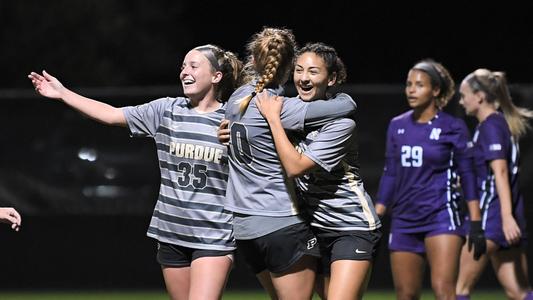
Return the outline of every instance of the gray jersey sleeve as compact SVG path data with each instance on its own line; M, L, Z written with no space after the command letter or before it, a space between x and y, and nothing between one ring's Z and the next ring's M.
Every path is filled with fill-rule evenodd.
M312 142L308 146L303 154L308 157L325 170L329 172L344 158L348 150L348 146L354 135L356 124L352 119L346 118L340 118L342 119L335 120L323 126L320 130L311 132L310 135L315 135Z
M354 113L357 107L355 102L348 94L342 93L338 93L335 97L328 100L318 100L310 102L305 115L305 125L306 129L315 129L328 123L333 120L343 117L348 117Z
M122 109L126 118L127 124L132 136L137 137L154 137L163 117L165 110L169 109L174 102L172 98L164 97L141 105L124 107Z

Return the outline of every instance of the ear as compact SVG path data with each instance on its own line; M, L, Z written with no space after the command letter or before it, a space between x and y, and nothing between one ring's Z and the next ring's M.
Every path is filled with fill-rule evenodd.
M433 87L432 94L434 98L438 96L439 95L441 90L440 87L435 87L434 89Z
M223 76L222 72L218 71L217 71L213 74L212 79L212 83L219 83L221 80Z
M329 76L328 81L328 86L332 86L336 83L337 79L337 74L338 73L334 72Z
M485 100L486 95L485 94L483 91L478 91L473 94L476 96L478 104L482 104Z

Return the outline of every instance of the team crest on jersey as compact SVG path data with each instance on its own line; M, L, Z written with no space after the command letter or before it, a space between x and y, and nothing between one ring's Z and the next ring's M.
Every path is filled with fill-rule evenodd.
M440 134L442 130L441 128L433 128L430 134L429 139L434 140L439 140Z

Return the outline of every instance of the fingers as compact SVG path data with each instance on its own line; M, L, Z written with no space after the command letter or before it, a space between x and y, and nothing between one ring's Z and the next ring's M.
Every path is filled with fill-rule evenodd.
M28 76L29 78L33 80L37 80L41 81L44 80L44 77L37 73L32 71Z
M37 73L33 72L31 72L28 76L28 77L31 81L34 87L37 92L41 92L39 90L43 81L45 81L45 78Z
M44 78L45 78L50 81L56 78L54 77L48 73L44 70L43 69L43 74Z
M21 218L20 214L13 208L10 207L6 208L1 208L0 211L0 220L6 223L11 223L11 227L15 230L18 231L20 227L21 223Z
M224 145L229 145L230 135L230 130L228 129L222 129L217 131L218 140Z
M507 241L510 245L513 245L519 242L521 238L521 231L519 227L515 224L512 225L514 226L508 226L508 230L504 230L504 234Z
M20 229L20 225L18 224L13 223L11 226L12 229L18 232Z
M225 119L222 119L222 120L219 126L219 130L222 130L228 128L229 124L229 120Z

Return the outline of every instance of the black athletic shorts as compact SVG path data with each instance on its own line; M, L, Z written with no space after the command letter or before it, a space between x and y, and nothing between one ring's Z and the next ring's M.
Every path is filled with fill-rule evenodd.
M233 261L233 255L234 251L209 250L201 249L195 249L162 242L158 242L157 260L160 265L164 266L177 267L181 267L190 266L192 261L198 258L203 257L230 256L228 257Z
M382 235L380 230L366 231L327 231L320 229L315 230L318 239L321 255L320 261L316 272L319 274L329 275L331 263L337 260L365 260L372 261L376 254L377 249Z
M237 248L253 271L256 274L266 270L272 273L282 273L299 261L304 255L308 255L318 257L320 256L316 238L306 223L299 223L278 230L258 238L247 240L237 240Z

